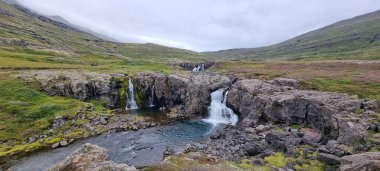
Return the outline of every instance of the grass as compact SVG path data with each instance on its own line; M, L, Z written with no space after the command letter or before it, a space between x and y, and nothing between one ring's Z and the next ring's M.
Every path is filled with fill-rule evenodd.
M380 85L376 83L368 82L355 82L351 80L341 79L332 79L320 78L316 78L311 80L305 81L303 83L306 88L309 89L324 91L328 91L339 92L347 93L353 95L358 95L360 99L361 98L365 99L366 100L375 100L380 103Z
M340 92L358 96L366 100L375 100L380 102L380 65L374 61L334 61L318 60L278 61L257 61L253 62L247 61L228 61L218 62L212 69L212 71L223 73L225 74L254 79L271 79L280 77L291 78L301 81L305 89L309 89L321 91Z
M1 124L0 131L0 141L7 141L11 140L18 141L25 141L30 137L36 134L40 134L49 127L55 117L55 116L74 115L81 108L85 106L85 103L75 99L60 97L51 97L20 81L9 76L5 76L2 73L3 80L0 81L0 120Z

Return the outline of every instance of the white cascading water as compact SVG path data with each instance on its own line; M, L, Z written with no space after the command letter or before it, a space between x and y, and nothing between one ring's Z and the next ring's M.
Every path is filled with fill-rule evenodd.
M154 107L155 106L154 103L154 91L155 87L154 84L151 88L151 92L149 97L148 106L149 107Z
M129 92L128 99L127 103L126 110L129 110L138 109L137 103L136 103L134 95L134 88L133 83L130 77L129 78Z
M205 65L203 64L201 64L199 65L193 69L193 72L200 72L205 70Z
M226 103L228 92L227 90L224 94L224 89L220 89L210 94L212 95L211 96L211 103L209 107L209 116L207 119L203 119L204 122L210 123L214 126L218 125L219 124L226 124L235 125L238 121L238 117L231 109L227 107Z
M201 65L200 71L204 71L205 70L205 66L206 65L202 64Z

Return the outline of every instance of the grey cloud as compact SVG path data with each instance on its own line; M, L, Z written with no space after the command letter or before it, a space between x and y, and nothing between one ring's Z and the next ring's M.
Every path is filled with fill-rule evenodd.
M82 26L124 42L134 42L143 43L148 42L189 49L199 51L203 51L264 46L280 42L311 30L348 18L380 9L380 1L376 0L276 0L240 0L236 1L226 0L100 0L18 0L24 5L46 15L59 15L74 24Z

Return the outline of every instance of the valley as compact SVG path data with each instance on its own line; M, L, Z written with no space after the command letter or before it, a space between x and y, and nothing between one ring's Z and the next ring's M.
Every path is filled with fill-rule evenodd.
M138 170L273 170L289 169L299 171L312 170L353 170L365 167L379 169L380 132L380 54L379 47L380 15L377 11L333 24L275 45L260 48L234 49L211 52L198 52L149 43L143 44L114 42L93 32L87 32L64 20L41 15L20 5L9 4L0 0L0 170L74 170L84 166L89 170L103 169Z

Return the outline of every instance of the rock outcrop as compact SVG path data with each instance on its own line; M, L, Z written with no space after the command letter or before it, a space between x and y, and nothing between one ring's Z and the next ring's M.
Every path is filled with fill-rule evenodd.
M380 170L380 152L368 152L366 153L358 154L347 156L341 158L341 163L340 170L343 171L373 171Z
M107 154L107 150L98 146L90 144L85 144L64 160L46 171L60 171L64 170L77 171L100 171L104 170L123 171L137 171L137 169L132 166L129 166L125 164L119 164L109 160L109 155Z
M71 97L86 101L94 99L103 99L107 100L109 108L115 108L118 101L117 102L119 96L118 94L120 86L119 83L113 80L114 77L110 75L90 72L70 71L61 72L59 71L36 71L20 74L18 77L23 80L30 83L39 85L37 86L50 95Z
M354 114L361 109L362 103L361 101L346 94L299 90L294 87L297 86L296 81L285 80L269 81L269 82L258 80L242 80L232 85L227 101L229 106L240 114L242 125L248 127L257 125L261 122L281 123L289 125L296 124L313 128L319 131L323 134L325 139L338 139L339 143L348 144L354 143L366 136L366 124Z
M155 102L160 106L165 106L166 108L170 108L176 105L183 105L181 113L188 115L202 115L207 111L207 107L210 102L210 93L220 88L226 88L231 85L231 81L228 77L216 74L197 73L186 76L170 75L159 74L153 73L139 73L135 78L137 86L140 88L139 92L151 92L151 90L154 86L154 98Z
M182 105L182 113L188 115L200 115L204 114L210 101L210 93L215 90L221 88L226 88L231 85L231 81L228 77L217 74L201 73L197 73L185 75L179 75L155 73L140 73L132 77L135 91L135 98L139 106L148 106L148 99L154 91L153 98L154 102L158 107L170 108L178 105ZM126 93L128 90L128 76L117 74L110 75L87 72L67 71L63 72L55 71L37 71L33 72L20 74L19 78L29 83L36 84L44 91L51 95L73 97L85 101L96 99L106 99L109 108L125 108L126 102Z

